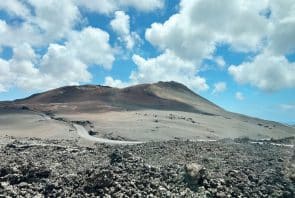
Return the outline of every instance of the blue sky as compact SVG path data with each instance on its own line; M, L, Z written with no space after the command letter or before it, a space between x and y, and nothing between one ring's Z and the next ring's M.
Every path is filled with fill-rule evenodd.
M260 1L232 0L227 3L222 3L217 0L147 0L143 2L130 0L113 0L107 1L91 0L50 0L46 2L39 0L11 0L0 2L0 100L11 100L24 97L34 93L66 85L81 84L101 84L119 87L129 86L135 84L174 80L184 84L199 94L228 110L253 116L288 123L295 123L295 14L294 10L295 2L291 0L277 1Z

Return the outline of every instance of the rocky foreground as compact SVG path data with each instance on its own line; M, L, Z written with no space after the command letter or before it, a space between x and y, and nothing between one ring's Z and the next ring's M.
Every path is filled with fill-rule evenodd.
M60 141L32 139L15 140L9 137L9 142L1 142L0 155L0 197L295 197L295 153L293 147L273 145L268 142L262 144L252 143L248 140L223 140L215 142L195 142L183 141L153 142L144 144L125 146L115 146L99 144L89 147L83 146L73 141Z

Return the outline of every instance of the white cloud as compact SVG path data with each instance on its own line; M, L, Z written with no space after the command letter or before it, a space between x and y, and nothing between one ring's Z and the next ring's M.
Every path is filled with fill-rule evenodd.
M92 76L87 69L91 66L99 66L110 70L115 59L115 52L109 43L109 34L99 28L87 27L82 26L80 31L74 29L76 26L81 24L82 18L77 2L65 0L49 0L51 1L36 0L20 1L12 0L0 2L0 9L6 12L13 19L17 19L18 23L11 23L8 19L0 20L0 46L5 46L12 49L13 55L10 60L6 60L0 59L1 72L0 83L1 91L7 90L11 87L15 86L23 89L40 90L71 84L78 84L81 82L89 82ZM18 20L21 16L22 20Z
M226 64L226 63L222 56L217 56L213 58L213 59L216 63L219 68L224 68Z
M106 78L105 76L104 85L114 87L121 88L129 86L129 84L121 81L122 80L113 79L111 76L107 76Z
M136 43L139 39L139 35L138 34L134 32L130 32L130 17L122 11L116 11L115 14L115 18L112 20L111 20L110 24L112 28L119 36L119 40L124 43L125 43L127 49L132 49Z
M223 58L215 54L215 50L219 44L228 44L232 50L258 53L256 57L239 65L232 65L228 70L237 82L250 84L264 90L278 90L284 88L294 88L294 63L289 62L284 56L288 53L294 53L295 16L294 11L295 4L294 0L276 1L264 0L260 1L230 0L226 3L215 0L181 0L179 12L173 15L165 23L154 23L145 31L145 36L148 41L163 52L159 56L146 59L134 54L133 59L137 67L130 76L130 83L150 82L161 80L174 80L179 81L197 90L204 90L209 89L205 79L200 77L197 73L201 66L202 61L206 58L215 61L217 66L223 68L226 64ZM115 58L114 51L109 43L109 34L101 29L80 27L83 20L81 9L111 15L116 14L111 26L127 49L132 49L137 42L138 35L130 30L130 18L125 12L117 10L126 10L133 8L139 11L151 11L162 8L165 0L148 0L144 1L128 0L54 0L47 1L38 0L11 0L0 2L0 10L6 12L12 20L0 19L0 46L13 47L13 58L9 60L1 60L1 65L5 65L5 75L0 82L1 90L6 89L16 83L14 78L18 78L19 86L31 86L39 84L46 86L56 86L67 83L77 83L87 81L92 77L87 70L90 65L99 65L106 69L110 69ZM70 76L58 74L58 70L63 72L68 71ZM76 76L74 72L81 72L82 76ZM265 16L268 9L271 16ZM36 50L42 48L42 53ZM48 56L51 60L45 60ZM62 66L62 64L74 66ZM117 84L121 83L113 79ZM68 68L63 71L62 67ZM76 30L76 27L83 30Z
M182 0L180 3L180 9L179 13L172 15L168 20L163 23L154 23L145 31L145 36L148 41L155 46L164 51L168 50L177 57L185 62L189 62L200 67L202 62L205 58L212 59L220 68L224 67L226 63L221 56L213 57L217 45L221 43L228 43L233 49L241 51L257 51L261 48L264 35L261 33L267 31L269 25L267 19L259 14L261 10L267 8L267 4L263 2L252 3L248 1L240 0L232 0L226 3L214 0L208 0L204 1L198 0L193 1L189 0ZM194 79L194 75L188 78L178 73L179 76L167 75L168 76L173 76L175 79L188 85L197 84ZM205 79L201 78L203 86L197 86L205 91L208 87L205 82ZM166 63L162 63L155 71L160 70ZM159 75L157 79L162 79ZM180 64L178 67L181 68Z
M130 17L122 11L116 11L115 13L115 17L110 23L110 24L114 31L121 35L129 35L130 31L129 27L130 25Z
M162 8L164 4L164 0L149 0L142 2L131 0L101 0L97 1L79 0L52 0L44 2L43 0L31 0L23 1L19 0L0 1L0 10L6 12L12 20L4 19L0 19L0 49L3 46L13 49L13 57L9 60L0 59L1 70L0 83L1 92L14 86L26 89L36 89L41 90L69 84L77 84L81 82L89 82L92 76L87 69L91 66L100 66L106 69L111 69L115 58L115 50L111 47L110 42L109 34L101 29L92 27L83 27L82 23L84 19L79 9L85 9L105 14L110 14L118 10L132 8L146 12ZM128 49L132 49L140 38L137 33L130 31L130 17L122 11L118 11L115 18L111 24L115 32L119 35L120 39ZM106 81L110 83L121 83L106 77ZM75 30L78 26L80 30Z
M51 44L48 49L48 51L43 57L41 61L41 65L40 70L43 74L49 75L55 78L59 83L57 84L77 84L80 82L87 82L90 80L91 76L89 72L87 70L87 65L84 63L79 59L72 55L70 50L68 50L66 46L64 46L56 44Z
M177 81L186 85L192 89L196 91L203 91L208 89L209 87L207 84L205 79L197 75L198 68L191 62L183 60L176 56L170 51L166 51L166 52L154 58L145 59L138 55L133 55L132 58L137 67L136 70L132 71L128 84L149 83L156 82L160 80L165 81L173 81L171 80Z
M295 63L291 63L283 56L277 56L267 53L269 52L265 52L260 54L255 57L253 61L249 62L242 63L241 65L235 66L233 65L228 68L229 73L232 75L237 82L243 84L248 83L261 89L267 91L275 91L284 88L295 88Z
M269 7L271 11L271 14L269 19L270 27L267 32L262 32L268 40L268 42L264 49L253 60L234 66L235 65L230 66L228 71L238 83L246 84L247 83L266 91L276 91L285 88L295 88L295 63L289 62L285 57L286 54L295 52L295 42L293 38L295 34L295 2L291 0L287 0L285 1L269 1Z
M196 91L206 91L209 87L207 84L205 79L197 75L198 69L193 62L185 61L176 56L170 51L166 51L166 52L154 58L145 59L138 55L133 55L132 58L137 67L136 70L132 71L128 82L123 82L119 80L115 80L110 77L106 78L104 84L112 86L121 87L134 84L143 83L152 83L156 82L160 80L165 81L176 81L182 83L186 85L190 88Z
M8 61L0 59L0 86L2 91L9 89L12 85L23 89L32 90L42 90L70 84L77 84L82 81L88 81L91 76L87 70L87 66L71 56L69 56L68 52L64 46L53 44L48 48L48 52L40 59L35 53L32 47L28 44L24 44L20 46L13 49L13 57Z
M32 22L38 25L44 33L46 38L50 40L54 40L56 39L63 38L71 31L73 27L80 19L80 13L78 8L72 1L64 0L52 0L48 1L40 0L29 0L30 4L34 7L34 11L36 16L31 18L31 22Z
M7 91L7 88L11 85L12 81L12 77L11 75L8 61L4 60L0 58L0 93L3 92Z
M87 9L93 12L96 12L104 14L109 14L114 11L129 7L137 9L137 10L147 12L152 11L157 9L161 9L164 5L164 0L147 0L143 1L133 0L74 0L78 5Z
M85 8L90 11L95 12L101 13L104 14L108 14L116 10L117 8L116 4L114 0L75 0L78 6Z
M288 87L295 88L294 79L294 63L288 62L284 55L295 52L295 41L293 38L295 34L295 2L291 0L281 1L272 1L266 0L260 1L230 0L225 3L217 0L208 0L204 1L198 0L193 1L189 0L182 0L180 3L180 9L179 13L172 15L168 20L163 23L154 23L146 30L145 37L152 44L162 50L170 50L177 56L184 60L192 61L196 64L200 64L205 58L212 59L221 68L225 66L224 60L220 57L213 57L216 47L220 44L228 44L232 50L246 52L255 52L259 55L251 62L243 63L235 67L232 65L229 71L239 83L249 83L263 90L276 90ZM267 10L269 10L270 16L266 16Z
M25 60L23 59L31 60L35 60L37 55L36 55L34 50L28 43L24 43L24 44L18 46L13 49L13 59L16 60Z
M5 90L11 86L16 86L20 88L27 89L42 90L67 85L79 84L81 82L89 82L92 77L87 68L92 65L101 66L106 69L110 69L114 60L114 52L112 48L109 44L109 34L98 28L87 27L79 32L73 31L64 45L58 44L50 44L46 53L42 56L37 55L31 45L27 43L13 48L13 57L8 61L1 60L0 65L2 69L0 72L1 76L6 76L0 78L1 91Z
M244 100L244 97L243 93L239 92L236 92L235 94L235 98L238 100Z
M46 40L40 33L40 32L37 27L32 25L32 24L25 22L22 24L18 26L13 26L6 23L6 21L0 19L0 45L4 46L15 47L22 44L23 43L28 43L31 45L38 46L42 45L43 41ZM45 41L44 44L46 44Z
M37 56L34 51L32 47L26 43L24 44L14 48L13 51L13 55L12 59L9 60L9 67L8 65L11 74L13 74L16 79L14 80L17 80L16 83L22 84L18 78L22 76L27 78L31 78L34 79L31 77L38 75L39 72L37 68L34 67L34 63L37 59Z
M9 0L7 1L3 0L5 1L0 1L0 10L4 10L9 13L7 14L19 16L25 18L29 16L30 15L30 11L29 10L23 3L23 2L16 0Z
M212 94L216 94L224 92L227 88L227 86L225 82L218 82L214 84L214 88L212 92Z
M272 26L269 37L270 43L270 47L269 45L270 50L278 55L283 54L295 52L295 42L294 38L295 32L295 2L292 0L286 0L282 1L269 1L270 3L271 14Z
M66 45L52 44L50 45L47 52L40 61L40 71L43 75L47 81L52 81L48 86L54 87L69 84L79 84L79 82L89 82L91 78L91 74L87 70L89 65L98 65L103 67L107 69L110 69L114 60L113 50L108 42L109 38L109 34L105 32L98 28L87 27L80 32L73 32L69 39L65 44Z
M168 49L172 51L178 56L185 59L193 60L199 62L201 59L211 57L218 43L227 43L237 50L248 51L257 51L263 38L262 32L266 32L268 28L268 23L267 19L259 14L260 11L266 7L266 4L259 2L252 3L248 1L240 0L231 0L226 3L214 0L208 0L204 1L198 0L193 1L189 0L182 0L180 4L180 12L172 16L163 24L157 23L152 24L151 28L147 29L145 36L147 40L161 49Z
M23 21L16 25L14 24L7 24L4 20L0 20L0 45L3 45L13 47L17 46L23 43L27 43L34 46L45 46L51 42L66 38L71 31L74 27L81 19L80 13L78 8L72 1L64 0L52 0L48 1L38 0L28 0L26 3L30 5L34 12L33 16L29 11L29 7L22 3L22 1L12 1L9 3L2 3L2 9L8 13L13 12L17 16L25 16ZM0 8L1 11L1 5Z
M2 92L6 92L6 90L3 85L0 84L0 94Z
M151 11L153 10L162 8L164 5L164 0L147 0L143 1L133 0L119 0L118 3L123 6L133 7L141 11Z
M84 63L88 65L100 65L107 69L111 69L113 61L115 60L114 53L116 52L112 48L109 43L109 34L99 28L87 27L80 32L74 32L70 35L68 40L65 45L69 53L80 60Z
M275 25L270 33L270 42L269 49L277 55L295 52L295 41L294 37L295 33L295 15L289 18L282 19ZM295 7L295 4L292 6ZM294 11L295 13L295 8Z

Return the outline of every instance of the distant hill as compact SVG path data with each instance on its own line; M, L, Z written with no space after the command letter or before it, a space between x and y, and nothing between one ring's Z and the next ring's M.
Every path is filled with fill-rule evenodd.
M206 114L218 114L225 111L224 110L211 102L195 93L182 84L173 81L171 82L160 82L152 84L142 84L120 89L106 86L94 85L70 86L63 87L41 93L35 94L29 97L11 102L10 105L19 106L26 106L27 108L40 110L63 111L72 111L87 112L104 111L112 109L121 110L151 109L168 110L173 110Z

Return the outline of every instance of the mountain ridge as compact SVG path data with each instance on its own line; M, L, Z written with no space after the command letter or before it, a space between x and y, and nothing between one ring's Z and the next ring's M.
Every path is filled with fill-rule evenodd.
M95 85L66 86L39 93L30 96L22 99L18 99L10 102L10 104L27 106L32 109L42 110L44 106L46 110L49 104L55 104L57 111L62 105L60 104L66 104L82 111L85 110L89 110L89 105L93 105L92 111L104 109L104 107L114 107L110 109L114 109L119 108L123 110L146 109L153 109L174 110L199 113L212 115L224 110L220 107L199 95L194 92L184 85L174 81L166 82L160 81L156 83L146 84L140 84L123 88L114 88L109 86Z

